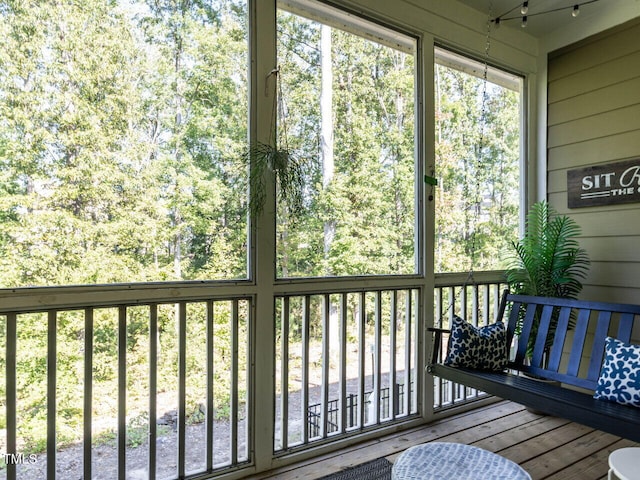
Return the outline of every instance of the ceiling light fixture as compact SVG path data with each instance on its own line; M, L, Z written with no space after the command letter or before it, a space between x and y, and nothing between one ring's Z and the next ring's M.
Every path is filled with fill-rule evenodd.
M572 17L578 17L581 11L579 7L601 1L599 0L588 0L580 3L561 7L551 8L546 10L530 12L529 1L520 2L507 12L492 19L491 21L497 28L502 22L517 19L521 19L522 23L521 22L522 27L526 27L530 17L566 10L571 10ZM520 15L512 13L520 7Z

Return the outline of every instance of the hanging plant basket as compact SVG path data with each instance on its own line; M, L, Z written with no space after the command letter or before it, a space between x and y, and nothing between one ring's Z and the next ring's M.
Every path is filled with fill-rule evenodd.
M250 186L249 209L252 218L255 219L263 212L267 196L267 179L272 178L275 182L277 197L285 204L288 215L295 218L304 210L303 201L303 196L305 185L305 177L299 160L293 152L288 148L286 120L284 110L281 105L283 96L279 77L280 69L275 67L267 76L266 83L273 76L275 80L269 142L265 143L258 142L250 146L243 154L243 159L250 167L249 188ZM276 116L280 121L282 128L282 141L275 140L276 124Z
M257 143L249 148L243 155L244 159L250 166L250 189L249 208L252 218L256 218L262 213L266 201L267 191L266 181L268 177L267 172L270 172L276 183L278 198L284 202L290 215L295 216L299 214L304 210L303 203L303 194L305 183L303 172L297 157L287 148L278 148L267 144Z

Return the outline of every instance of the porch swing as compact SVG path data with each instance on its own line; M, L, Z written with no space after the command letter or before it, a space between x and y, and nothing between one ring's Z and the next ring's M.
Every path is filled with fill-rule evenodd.
M478 328L453 314L457 297L471 285L477 286L474 276L476 245L472 236L471 263L467 279L458 294L450 299L449 307L440 318L440 326L445 315L450 314L452 329L428 328L433 334L433 347L427 372L441 379L524 405L529 408L588 426L592 428L640 443L640 399L633 396L634 386L625 387L630 391L617 393L620 387L611 387L621 382L615 375L621 361L629 371L637 370L637 362L626 366L630 358L640 358L640 346L630 344L632 332L640 327L640 305L620 304L512 294L506 291L502 295L495 323ZM483 108L479 147L476 162L480 163L484 139L484 123L490 30L488 22L484 77ZM507 346L515 339L516 325L520 329L515 346L515 357L510 359ZM440 353L443 337L449 334L448 349L443 362ZM548 333L552 344L548 360L542 361L549 342ZM530 361L525 360L530 344L534 345ZM521 373L556 382L541 382ZM554 315L558 320L550 332L550 326ZM576 321L570 336L570 318ZM616 328L615 339L608 336ZM476 210L476 222L479 214Z

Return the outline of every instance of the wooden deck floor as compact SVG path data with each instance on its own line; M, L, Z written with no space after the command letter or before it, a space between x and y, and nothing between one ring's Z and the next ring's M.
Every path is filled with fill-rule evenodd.
M536 415L525 410L520 405L505 401L410 430L358 445L296 465L286 467L257 478L265 478L283 480L306 479L316 479L333 472L384 456L393 462L403 450L413 445L433 441L459 442L480 447L499 454L521 465L535 479L574 480L607 479L609 453L616 449L640 444L555 417Z

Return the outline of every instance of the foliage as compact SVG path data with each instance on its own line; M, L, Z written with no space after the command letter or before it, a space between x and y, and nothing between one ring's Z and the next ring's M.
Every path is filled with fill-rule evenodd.
M519 151L520 139L519 116L520 109L519 92L493 84L489 80L485 86L483 79L451 67L437 64L435 68L436 102L436 156L435 173L440 183L433 191L436 203L435 272L456 272L472 270L495 270L503 268L500 262L501 255L518 236L519 212ZM485 104L484 115L482 110L483 95Z
M237 7L245 2L144 2L130 3L93 0L81 3L42 1L27 9L12 1L2 12L0 27L5 34L0 59L0 173L0 217L2 221L0 280L1 286L84 284L178 279L246 278L246 196L248 177L247 166L232 154L244 148L247 129L247 57L246 10ZM227 248L233 255L215 255L220 248Z
M559 215L545 200L532 205L528 213L524 237L517 242L513 242L513 250L508 265L506 276L511 292L518 294L553 297L576 298L582 289L581 279L586 276L590 263L586 251L579 247L577 239L581 231L577 223L571 218L565 215ZM551 319L546 347L550 347L553 336L558 320L558 312L554 311ZM540 319L538 311L533 322L528 352L532 354L533 344ZM516 334L521 331L523 317L516 328ZM575 323L570 318L570 327Z
M580 280L586 276L590 262L586 251L579 247L577 239L582 231L573 219L565 215L560 215L545 201L534 203L527 216L525 236L517 242L513 242L513 254L510 258L507 273L507 280L513 293L529 295L576 298L583 287Z
M278 275L282 277L388 274L414 274L416 266L415 229L416 221L415 198L415 65L413 56L339 29L331 29L332 82L328 92L323 89L321 60L321 23L282 11L278 11L278 62L286 122L289 145L304 158L305 194L303 199L307 213L293 223L288 221L285 204L278 204L277 233ZM322 132L321 98L326 95L331 97L333 128L328 141ZM331 173L327 173L323 147L331 150L334 163Z
M0 11L0 189L0 287L247 278L248 210L256 212L247 191L258 194L265 175L247 167L266 169L279 178L277 213L277 267L279 276L410 274L416 273L416 110L414 56L339 29L332 29L335 173L325 184L320 147L320 24L283 11L278 12L278 42L282 111L288 126L288 145L277 149L258 144L248 150L248 12L245 0L163 0L63 2L44 0L37 2L7 2ZM25 314L19 317L17 370L19 439L27 450L40 451L46 442L47 315ZM484 158L489 163L482 178L501 207L497 215L484 222L477 237L490 258L494 238L507 238L513 228L511 199L514 98L497 95L490 97L493 132L488 136ZM83 312L62 312L57 317L58 444L71 443L82 435L85 329ZM444 184L454 189L470 182L472 152L478 117L469 114L477 87L452 74L440 83L448 99L440 114L448 118L438 149ZM117 412L118 310L104 307L93 311L93 379L95 438L109 440ZM127 403L131 444L143 442L148 404L149 311L143 307L127 307ZM191 421L197 421L204 392L206 314L204 305L188 305L187 404ZM218 417L228 415L231 355L231 306L215 301L214 406ZM174 396L177 376L177 334L176 305L158 305L158 396ZM449 243L442 251L442 266L457 267L457 249L469 249L468 218L453 217L463 210L443 192L437 204L466 230L440 222L439 235ZM247 367L240 368L239 397L246 400ZM240 341L239 365L247 366L247 342ZM242 322L237 335L246 340L249 326ZM326 225L334 225L331 242L326 242ZM350 299L350 310L355 313L357 301ZM289 213L302 212L293 222ZM284 123L275 126L282 137ZM367 326L375 314L367 311Z
M299 161L293 153L285 148L279 148L265 144L259 143L248 148L243 155L245 163L250 166L250 191L249 208L253 219L257 218L262 212L266 201L266 184L267 174L275 178L279 198L283 201L287 208L289 215L295 217L303 213L303 192L305 185L303 172Z

